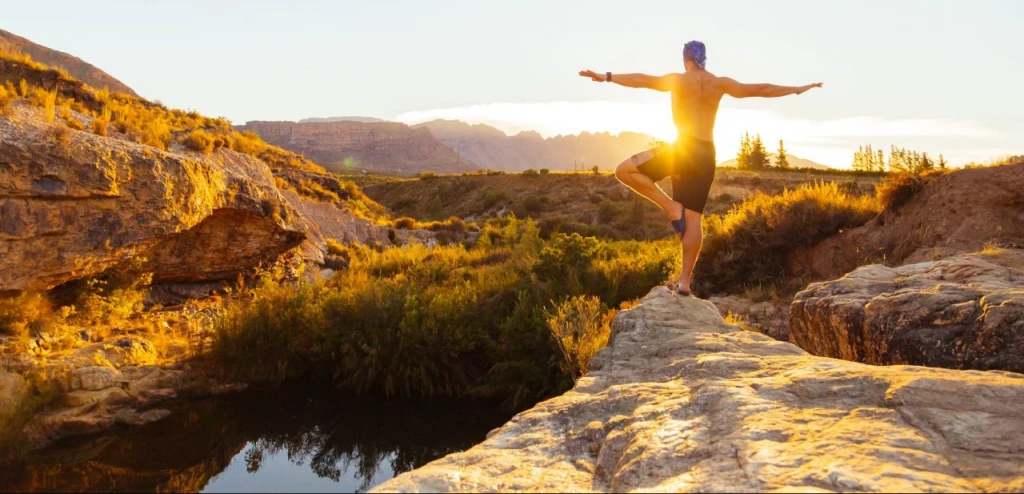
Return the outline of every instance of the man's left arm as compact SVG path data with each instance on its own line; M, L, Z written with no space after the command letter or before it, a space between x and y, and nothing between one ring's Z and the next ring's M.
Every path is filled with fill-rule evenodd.
M599 73L588 70L578 72L580 76L587 77L597 82L612 82L626 87L637 88L646 88L664 92L671 91L673 80L672 74L657 76L636 73L628 74Z

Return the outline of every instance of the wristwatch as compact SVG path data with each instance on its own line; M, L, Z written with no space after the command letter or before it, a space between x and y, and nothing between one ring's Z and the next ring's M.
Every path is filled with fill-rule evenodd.
M612 74L611 72L606 72L606 82L611 82Z

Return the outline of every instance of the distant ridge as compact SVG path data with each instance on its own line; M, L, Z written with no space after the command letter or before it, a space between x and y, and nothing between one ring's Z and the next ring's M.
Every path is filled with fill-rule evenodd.
M553 170L571 170L577 162L588 169L594 166L607 170L613 168L624 159L647 148L653 138L645 133L624 132L618 135L584 132L577 135L562 135L546 138L534 131L524 131L510 137L497 128L482 124L470 124L456 120L435 120L415 125L412 128L426 128L441 142L453 150L464 160L468 160L482 167L508 171L545 168Z
M36 61L45 65L63 68L75 78L97 89L108 88L112 92L124 93L134 96L139 96L133 89L102 70L72 55L43 46L4 30L0 30L0 47L8 51L27 54Z
M298 121L298 123L318 123L341 122L346 121L368 123L375 123L388 122L388 120L372 117L346 116L342 116L338 117L325 117L327 118L316 117L306 118Z
M806 168L822 170L832 170L835 168L825 165L806 159L795 156L791 154L787 154L787 160L791 168L799 169L802 168ZM734 158L725 161L719 162L717 166L735 167L738 161ZM775 154L769 154L768 158L771 164L774 165L776 161L777 155Z

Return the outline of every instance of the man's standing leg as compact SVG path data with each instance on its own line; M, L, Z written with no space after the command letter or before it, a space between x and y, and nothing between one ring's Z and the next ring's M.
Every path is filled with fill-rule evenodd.
M698 212L687 209L685 210L686 230L684 234L681 238L682 260L682 267L679 278L680 288L686 291L690 291L694 267L702 245L703 236L702 227L702 214Z

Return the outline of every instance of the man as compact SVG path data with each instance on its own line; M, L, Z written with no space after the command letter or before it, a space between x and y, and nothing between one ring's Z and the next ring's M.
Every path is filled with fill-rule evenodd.
M726 94L736 98L759 97L779 97L803 92L823 85L818 83L795 87L766 84L744 84L726 77L719 77L706 70L706 47L701 41L691 41L685 45L683 52L685 72L662 75L597 73L587 69L578 74L598 82L612 82L626 87L651 89L671 93L673 119L679 136L674 143L634 155L617 166L616 177L625 185L658 205L664 212L681 241L683 262L681 273L673 288L678 294L689 296L693 270L702 242L701 220L715 172L716 162L713 131L720 100ZM672 198L668 197L655 183L668 176L672 176Z

